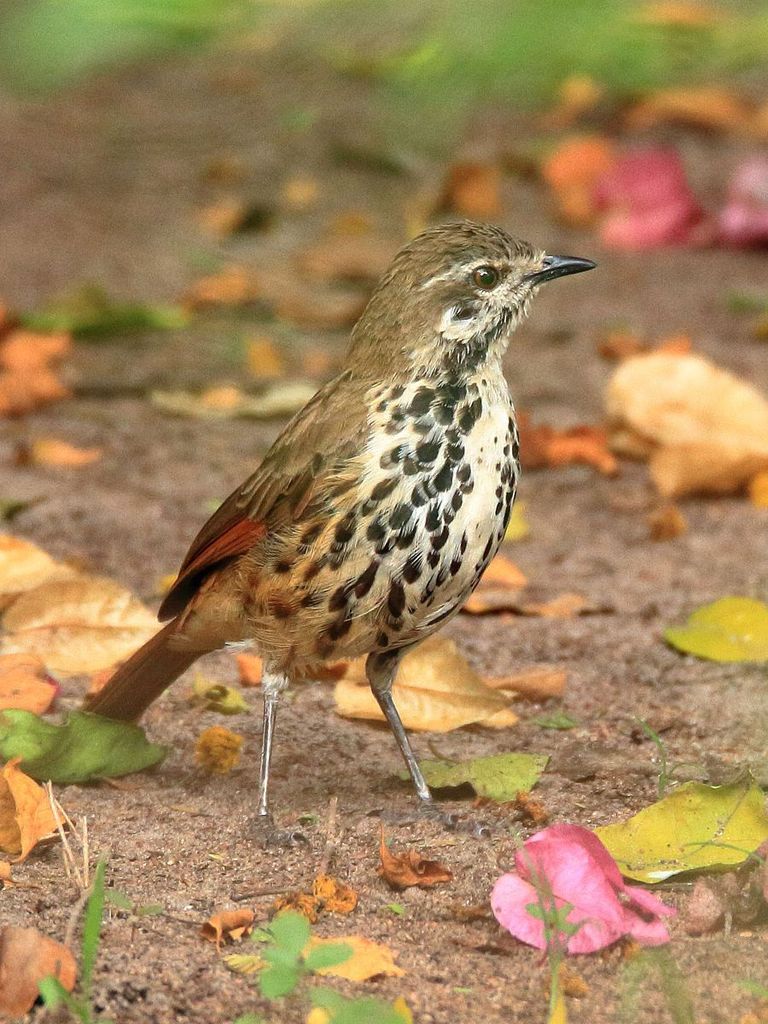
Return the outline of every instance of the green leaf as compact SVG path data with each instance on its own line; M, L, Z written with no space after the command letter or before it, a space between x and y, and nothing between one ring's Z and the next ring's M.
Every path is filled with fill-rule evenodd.
M248 1012L240 1016L231 1023L233 1024L266 1024L265 1018L256 1014Z
M136 917L148 917L159 916L165 912L165 908L163 905L155 904L139 905L135 910Z
M67 1003L72 998L64 988L59 979L52 975L48 975L38 981L38 990L45 1006L50 1009L55 1010L63 1003Z
M768 816L765 811L763 793L750 777L732 784L714 787L693 781L680 786L668 796L623 822L598 828L594 831L616 860L623 875L644 882L658 882L678 873L692 870L728 867L743 863L768 837Z
M129 723L119 722L84 712L71 712L60 726L49 723L26 711L10 710L0 714L0 756L4 760L20 756L24 772L35 779L65 784L83 782L98 778L111 778L139 771L158 763L165 757L167 748L148 742L142 729Z
M579 722L560 710L549 715L544 715L538 716L532 719L533 723L544 729L561 730L568 730L578 725Z
M536 784L549 759L546 755L519 753L509 753L478 758L467 762L456 762L445 760L430 760L419 763L428 785L436 789L455 787L469 783L478 795L502 802L514 800L519 791L527 792ZM407 773L402 772L400 777L407 778Z
M735 596L722 598L695 611L685 626L668 628L664 634L666 641L679 650L706 659L722 662L768 662L768 605L756 599Z
M190 317L181 307L119 302L114 301L98 286L86 285L69 296L57 301L40 311L26 313L21 318L23 324L30 329L44 331L66 331L80 339L96 338L148 331L177 329L186 326Z
M340 943L336 944L324 944L311 949L304 960L305 970L316 971L336 966L349 960L353 956L354 950L347 944Z
M301 973L297 968L275 966L267 968L260 973L259 978L260 989L263 996L268 999L272 1000L281 998L294 991L299 981Z
M403 1004L402 1010L377 998L367 997L349 999L330 989L316 988L310 994L312 1005L326 1010L330 1018L329 1024L412 1024L413 1019L401 999L396 1002Z
M289 949L276 945L270 945L262 951L262 959L273 966L293 968L299 966L299 955Z
M106 863L103 858L98 861L94 875L91 893L86 905L83 926L83 931L81 949L81 985L87 999L90 998L91 983L99 947L105 897L105 877Z
M397 916L403 916L406 912L406 908L402 904L395 902L386 905L386 909Z
M120 891L115 889L110 889L105 892L105 899L107 903L119 910L126 911L133 911L133 903L127 895Z
M268 929L274 942L284 949L291 952L297 957L302 953L310 938L310 924L304 916L294 911L285 911L275 916Z

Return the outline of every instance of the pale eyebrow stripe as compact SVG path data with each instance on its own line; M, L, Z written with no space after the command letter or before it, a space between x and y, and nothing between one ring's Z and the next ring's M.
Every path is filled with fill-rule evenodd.
M428 279L419 286L419 290L424 290L437 282L454 279L458 280L479 267L487 265L489 261L487 258L478 260L466 264L462 264L458 269L455 265L447 270Z

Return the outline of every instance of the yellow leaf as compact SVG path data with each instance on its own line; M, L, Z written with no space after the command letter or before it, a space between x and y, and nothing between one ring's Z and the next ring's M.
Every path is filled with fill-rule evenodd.
M57 692L57 686L47 675L42 661L33 655L16 654L12 655L0 655L0 711L10 709L26 710L39 715L48 710Z
M405 975L405 971L395 964L395 955L391 949L385 945L377 943L358 935L345 935L326 939L315 937L311 938L305 953L319 946L343 944L352 947L353 955L343 963L330 967L318 969L315 973L324 976L330 975L353 981L365 981L378 976L388 976L393 977Z
M154 634L158 628L155 618L127 589L108 579L83 575L45 583L19 597L2 618L6 635L0 644L0 653L26 653L38 655L50 670L64 674L91 673L108 667L125 658Z
M51 437L38 439L32 443L29 449L29 460L33 465L72 468L79 468L89 465L101 459L104 451L100 448L80 448L60 439Z
M55 834L57 830L57 823L45 790L18 768L21 758L14 758L5 765L0 776L0 850L15 857L19 861L23 861L38 842Z
M393 688L393 696L404 724L408 729L446 732L474 722L501 728L514 724L518 718L509 708L509 697L488 687L460 654L454 642L441 636L429 638L402 659ZM345 717L383 721L384 717L368 686L360 662L352 662L347 675L337 683L334 693L337 713Z
M681 651L702 658L719 662L768 662L768 605L753 598L741 597L725 597L698 609L691 615L686 626L668 628L664 634L666 641Z
M8 535L0 534L0 600L34 589L49 580L75 575L75 570L61 563L56 562L44 551L31 542Z

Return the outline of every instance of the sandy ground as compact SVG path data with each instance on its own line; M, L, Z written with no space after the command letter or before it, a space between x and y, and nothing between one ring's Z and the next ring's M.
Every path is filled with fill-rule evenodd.
M87 815L93 853L109 855L109 882L140 904L162 903L166 915L137 924L117 915L106 920L95 990L95 1008L116 1021L224 1024L249 1009L286 1024L303 1022L306 1003L269 1010L250 981L230 973L197 934L199 922L243 893L298 888L312 878L323 857L329 798L337 796L340 834L332 852L332 870L360 893L359 907L351 918L325 917L317 928L324 936L356 931L396 949L405 977L368 983L366 992L407 999L419 1024L528 1022L544 1019L546 973L535 951L505 940L486 908L491 884L513 860L514 834L528 831L512 814L494 840L474 840L422 824L391 829L395 843L427 849L454 870L452 885L394 896L376 875L380 808L405 812L410 800L393 741L384 729L337 718L329 686L300 687L290 696L279 723L273 796L280 822L293 824L304 811L317 816L307 848L262 851L251 839L260 709L225 722L247 738L244 766L224 778L204 778L193 762L194 738L219 717L190 707L183 680L144 719L151 737L174 748L163 765L120 786L67 787L58 795L72 816ZM217 255L279 266L317 237L334 214L355 209L396 240L402 235L404 200L431 181L433 167L411 177L340 162L334 155L338 139L370 142L359 116L367 101L359 86L289 67L250 68L222 60L193 59L117 77L35 106L0 97L0 295L14 307L33 306L69 286L95 279L119 296L171 300ZM747 761L765 777L764 744L768 706L763 669L700 663L667 649L660 633L701 603L726 594L767 595L766 516L741 499L687 502L688 532L671 543L651 544L645 517L656 504L643 467L626 466L616 481L583 468L529 473L521 486L532 535L507 551L528 576L535 596L577 591L611 611L572 620L459 617L448 629L478 668L499 674L546 662L568 669L564 709L581 724L569 732L544 731L532 722L543 707L520 704L521 724L507 733L467 729L433 739L441 754L459 759L513 749L548 753L553 761L536 790L552 818L591 826L620 819L655 799L654 747L638 732L636 717L662 731L671 761L698 765L702 777L721 782ZM223 498L257 463L281 425L171 419L146 400L149 387L247 380L234 338L256 322L213 315L172 336L80 346L68 369L79 397L0 428L0 495L36 501L13 522L13 531L121 581L155 603L158 578L174 570L212 500ZM723 365L767 388L768 355L724 301L729 290L765 287L765 257L733 251L659 252L633 258L604 254L592 237L554 224L545 198L532 183L508 178L502 224L550 249L595 257L600 271L546 290L508 352L508 379L517 404L552 424L597 421L610 367L595 355L595 335L608 325L625 324L656 337L683 329ZM675 921L670 953L686 977L699 1024L734 1024L752 1003L738 983L748 977L765 983L765 931L690 939ZM272 232L214 243L200 229L194 213L224 191L204 181L210 159L229 153L240 155L249 171L236 192L271 203L287 176L316 176L322 193L312 213L280 216ZM62 936L77 896L65 881L57 848L34 855L16 874L26 884L0 893L1 918ZM628 988L627 964L615 950L574 963L590 990L568 1010L576 1023L674 1020L653 981L634 1010L620 1009ZM106 449L102 461L79 471L16 468L12 456L19 442L47 434ZM680 140L698 186L714 197L740 151L687 135ZM507 114L477 127L476 141L491 147L527 138L528 121ZM339 355L344 334L282 329L297 352L311 340ZM321 111L314 126L301 134L287 125L286 112L308 102ZM203 663L206 675L233 682L232 656L219 654ZM243 901L264 918L275 897L258 894ZM664 897L680 904L689 887L668 886ZM406 908L402 918L385 909L394 898ZM80 688L71 683L66 701L75 705ZM427 736L416 736L417 750L427 754Z

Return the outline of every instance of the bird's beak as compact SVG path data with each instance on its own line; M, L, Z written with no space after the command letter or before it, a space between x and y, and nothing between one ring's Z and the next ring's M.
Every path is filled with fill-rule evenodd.
M596 263L588 259L567 256L547 255L543 258L541 268L525 276L523 280L536 285L563 276L584 272L595 268Z

